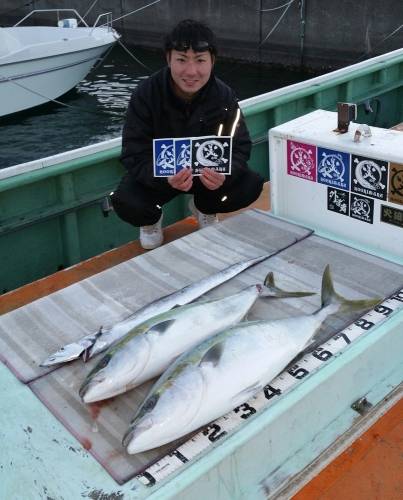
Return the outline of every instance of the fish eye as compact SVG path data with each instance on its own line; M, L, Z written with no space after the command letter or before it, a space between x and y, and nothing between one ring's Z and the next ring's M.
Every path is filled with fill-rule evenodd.
M100 370L104 368L108 365L111 358L111 355L107 354L101 360L96 367L97 370Z
M155 407L159 399L159 395L155 394L154 395L150 397L140 409L140 410L138 414L133 421L138 419L142 417L146 414L152 411Z

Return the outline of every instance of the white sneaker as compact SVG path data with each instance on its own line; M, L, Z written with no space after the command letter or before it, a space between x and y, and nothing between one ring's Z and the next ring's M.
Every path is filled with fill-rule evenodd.
M192 213L197 220L198 222L199 228L203 228L205 227L219 222L219 221L216 214L205 214L198 210L195 205L194 202L194 197L192 197L189 202L189 208Z
M163 243L162 221L163 217L162 214L158 222L152 225L140 227L140 243L143 248L149 250L159 247Z

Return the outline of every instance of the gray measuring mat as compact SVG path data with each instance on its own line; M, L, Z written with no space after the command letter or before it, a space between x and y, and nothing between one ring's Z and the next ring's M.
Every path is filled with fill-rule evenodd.
M105 328L125 318L141 307L165 295L182 288L241 260L277 252L306 237L311 231L307 229L280 221L261 211L251 210L163 246L153 251L134 258L6 314L0 316L0 347L1 357L19 379L28 382L54 369L39 366L49 355L64 345L98 331L101 325ZM262 267L256 267L231 280L226 290L239 290L242 286L255 281L260 282L265 278L258 270ZM224 293L217 287L217 294Z
M271 319L312 312L320 306L320 292L323 269L329 264L337 292L348 298L383 298L403 285L403 267L326 239L311 235L294 244L207 294L208 298L232 294L247 285L261 281L269 271L273 271L278 287L291 290L312 290L318 292L316 296L281 300L259 299L250 312L248 319ZM94 405L85 405L79 400L78 390L86 375L98 359L93 359L86 366L80 362L72 363L31 382L30 387L34 392L111 475L120 484L126 482L160 457L177 447L178 441L155 450L131 456L127 455L121 444L121 440L130 420L150 387L148 383L128 393ZM192 234L170 245L165 246L144 256L137 257L131 261L130 266L137 265L140 260L146 262L145 274L152 266L154 273L148 280L152 281L157 267L168 273L178 270L196 274L197 261L210 263L210 259L216 259L231 255L233 263L241 257L260 255L269 244L273 235L273 225L284 224L261 212L250 212L230 219L219 225ZM342 327L336 322L329 326L329 332ZM173 269L161 267L163 262L171 265ZM253 231L258 248L253 246Z

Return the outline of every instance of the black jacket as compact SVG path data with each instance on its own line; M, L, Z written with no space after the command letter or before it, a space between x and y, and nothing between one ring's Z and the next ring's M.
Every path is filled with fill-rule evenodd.
M153 138L186 137L193 137L211 135L216 135L220 124L225 125L221 135L229 135L235 118L238 107L237 100L232 89L212 74L208 82L189 103L176 96L173 90L169 67L165 67L140 84L131 97L124 127L121 161L125 167L138 182L155 189L166 189L167 178L154 178L152 162L153 157L152 142ZM232 154L232 174L226 178L226 182L230 182L246 170L251 148L251 140L242 115L233 139Z

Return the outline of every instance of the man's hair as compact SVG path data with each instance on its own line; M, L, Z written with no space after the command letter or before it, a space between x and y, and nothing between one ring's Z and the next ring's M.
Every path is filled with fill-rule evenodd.
M165 53L174 50L185 51L192 48L195 52L200 52L209 50L211 54L215 56L217 53L217 47L216 38L213 32L206 24L190 19L180 21L165 38L164 45Z

